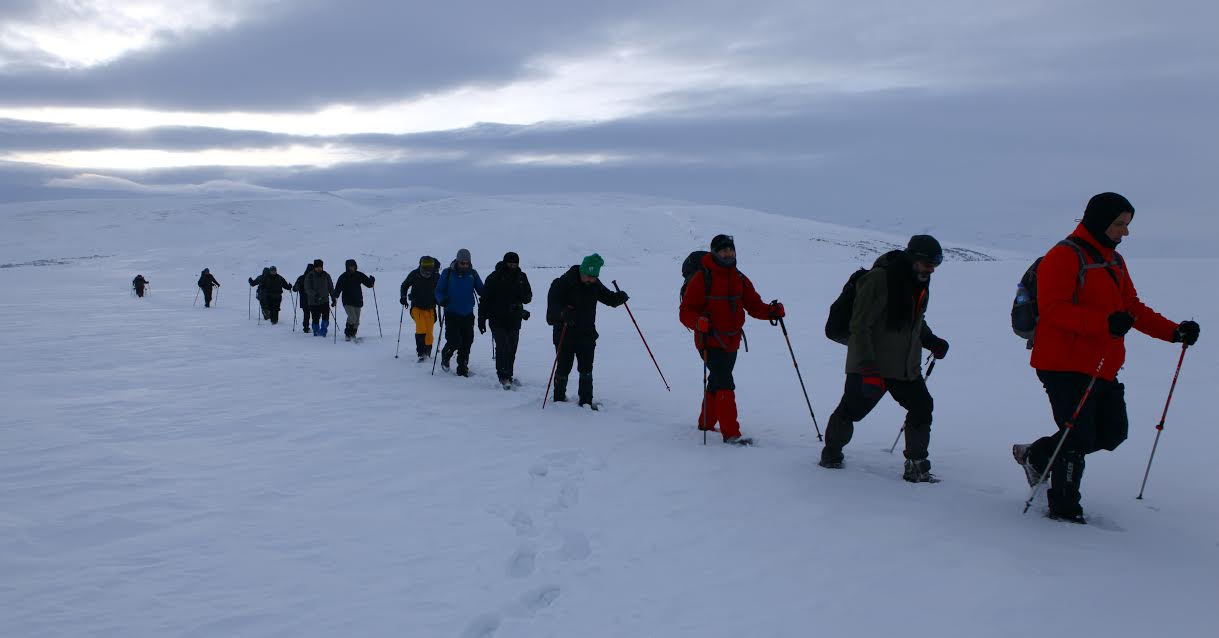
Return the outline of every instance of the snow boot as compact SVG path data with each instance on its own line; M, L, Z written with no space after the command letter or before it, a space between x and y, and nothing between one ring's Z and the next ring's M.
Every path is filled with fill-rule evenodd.
M312 325L312 334L317 337L322 336L321 329L320 325L318 321L314 321ZM308 332L308 330L305 331Z
M737 446L751 446L753 442L752 438L740 436L736 436L728 437L723 440L725 444Z
M1052 520L1084 525L1088 522L1081 511L1073 514L1059 514L1052 511L1047 511L1046 517Z
M841 469L844 464L844 454L840 448L832 448L827 446L822 449L819 465L824 468L831 469Z
M578 404L578 407L583 407L587 406L590 410L595 412L601 410L601 404L590 400L586 401L581 400Z
M902 478L908 482L915 483L932 483L937 481L930 472L931 463L926 459L915 460L913 459L906 459Z
M1035 466L1029 454L1031 445L1027 444L1014 444L1012 448L1013 457L1018 464L1022 467L1028 484L1030 488L1034 487L1040 479L1044 469Z

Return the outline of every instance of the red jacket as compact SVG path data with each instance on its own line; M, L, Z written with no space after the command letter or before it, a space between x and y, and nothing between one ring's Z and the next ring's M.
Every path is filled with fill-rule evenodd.
M1123 309L1135 318L1134 328L1150 336L1167 341L1172 341L1177 325L1140 302L1124 261L1119 267L1086 269L1083 288L1078 287L1079 260L1076 252L1068 246L1056 246L1045 255L1037 271L1037 302L1039 314L1030 365L1038 370L1077 372L1092 376L1102 355L1106 359L1099 375L1102 379L1113 380L1124 363L1125 356L1124 339L1116 339L1109 333L1108 316ZM1100 245L1081 224L1073 234L1098 250L1106 261L1112 261L1117 251ZM1085 248L1085 263L1096 263ZM1078 304L1072 302L1078 288Z
M745 323L745 312L757 319L769 319L770 306L762 301L750 280L733 267L723 267L715 262L710 252L702 258L700 270L695 273L688 283L680 305L679 318L685 326L695 331L695 346L702 350L702 336L695 330L699 316L708 315L712 331L708 334L706 346L733 352L738 350L742 337L741 329ZM709 295L704 276L704 270L711 273L711 287Z

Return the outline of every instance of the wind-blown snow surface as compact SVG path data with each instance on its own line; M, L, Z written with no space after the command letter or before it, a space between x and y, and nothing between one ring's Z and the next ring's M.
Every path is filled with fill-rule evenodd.
M1132 424L1129 441L1116 452L1089 456L1084 503L1095 524L1079 528L1020 513L1027 489L1008 448L1051 431L1048 406L1007 317L1012 291L1030 256L970 262L981 254L958 251L935 275L929 322L953 346L928 383L937 400L931 449L938 485L909 485L900 480L900 454L887 454L903 415L889 400L858 426L841 472L816 467L819 446L781 332L762 321L748 324L751 352L741 354L736 376L743 429L761 443L754 449L728 448L695 432L702 368L675 310L681 258L720 231L735 234L742 267L766 298L787 303L791 339L822 428L839 395L844 349L821 336L826 309L847 275L898 238L753 212L620 196L455 198L399 204L338 194L243 200L181 199L51 202L0 207L2 427L0 431L0 635L11 636L797 636L809 635L1068 636L1211 636L1219 619L1219 501L1214 458L1219 442L1210 403L1219 303L1211 293L1218 260L1139 260L1130 266L1144 300L1173 319L1195 318L1205 327L1201 343L1189 351L1143 502L1135 499L1179 348L1132 334L1125 380ZM447 260L467 246L484 277L506 249L519 252L536 291L517 366L524 387L505 393L495 383L489 335L477 337L469 380L414 363L408 316L401 359L394 359L398 284L424 252ZM673 390L666 392L624 309L600 310L595 392L607 409L597 415L567 404L539 409L553 355L543 318L545 290L553 276L594 249L606 257L605 280L619 280ZM247 319L245 278L274 263L290 281L316 256L336 275L348 256L378 278L382 340L370 294L358 345L294 332L289 299L279 327ZM191 305L198 271L207 265L223 284L214 310ZM152 281L150 297L134 300L128 284L137 271Z

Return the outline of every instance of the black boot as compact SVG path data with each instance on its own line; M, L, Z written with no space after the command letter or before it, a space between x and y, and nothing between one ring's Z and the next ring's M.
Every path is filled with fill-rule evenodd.
M557 375L554 378L553 402L567 402L566 392L568 377Z
M593 401L593 377L591 373L582 373L579 375L578 388L578 403L580 406L589 405L597 409Z
M1051 470L1050 488L1047 492L1050 518L1078 523L1086 523L1080 503L1081 499L1080 486L1085 465L1083 455L1075 451L1063 449Z
M842 469L844 461L844 456L841 448L832 447L827 445L822 449L819 466L830 469Z
M908 482L917 483L930 483L937 482L935 478L930 472L931 463L926 459L906 459L902 478Z

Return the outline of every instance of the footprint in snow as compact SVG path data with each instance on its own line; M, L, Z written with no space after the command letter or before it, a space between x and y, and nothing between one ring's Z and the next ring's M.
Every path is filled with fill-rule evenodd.
M534 573L536 565L536 551L532 547L522 546L510 557L507 573L510 577L517 578L526 578Z
M498 631L501 621L499 614L489 613L481 615L473 620L460 635L460 638L491 638Z

